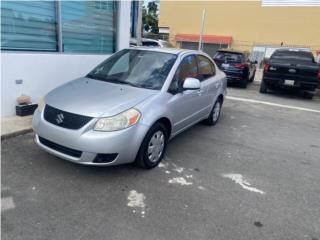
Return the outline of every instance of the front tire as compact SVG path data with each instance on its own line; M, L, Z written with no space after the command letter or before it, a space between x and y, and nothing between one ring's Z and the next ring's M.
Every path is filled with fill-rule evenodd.
M141 145L135 162L137 166L138 166L145 169L150 169L155 167L160 163L163 158L165 154L168 141L168 132L165 126L161 123L157 122L150 128L145 137Z
M209 116L205 121L205 123L212 126L216 125L216 124L218 121L220 116L222 104L222 102L221 98L218 98L215 103L211 111Z

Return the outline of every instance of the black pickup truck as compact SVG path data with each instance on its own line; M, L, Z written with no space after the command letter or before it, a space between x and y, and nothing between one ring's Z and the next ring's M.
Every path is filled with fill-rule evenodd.
M310 98L312 98L320 80L320 65L314 61L314 57L312 53L307 51L292 49L279 49L274 52L271 56L268 62L265 64L264 69L262 81L260 87L260 93L267 93L268 89L281 88L294 88L299 90L304 93Z

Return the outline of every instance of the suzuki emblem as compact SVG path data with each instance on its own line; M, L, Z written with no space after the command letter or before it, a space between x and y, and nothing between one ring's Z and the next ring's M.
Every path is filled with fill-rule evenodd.
M59 124L63 123L64 116L61 112L60 114L57 114L57 116L56 120L57 124Z

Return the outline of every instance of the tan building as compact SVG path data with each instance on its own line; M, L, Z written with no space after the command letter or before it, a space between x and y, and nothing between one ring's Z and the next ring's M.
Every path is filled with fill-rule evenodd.
M202 12L206 8L206 15L204 33L204 50L210 54L220 47L229 47L237 49L249 50L253 50L262 54L273 48L281 46L304 47L311 49L315 54L320 48L320 6L263 6L262 1L160 1L160 14L159 27L168 27L170 41L184 48L197 48L198 44Z

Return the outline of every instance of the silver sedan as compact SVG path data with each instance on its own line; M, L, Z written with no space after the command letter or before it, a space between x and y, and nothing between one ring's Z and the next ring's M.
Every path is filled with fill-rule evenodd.
M165 154L168 141L173 137L199 122L203 121L209 125L215 125L219 118L222 105L226 92L226 75L220 71L210 57L202 52L189 50L139 47L121 50L110 57L99 65L84 77L69 82L51 91L40 101L39 106L34 115L33 122L36 143L44 150L61 158L77 163L91 165L111 165L135 162L138 166L149 169L157 166Z

